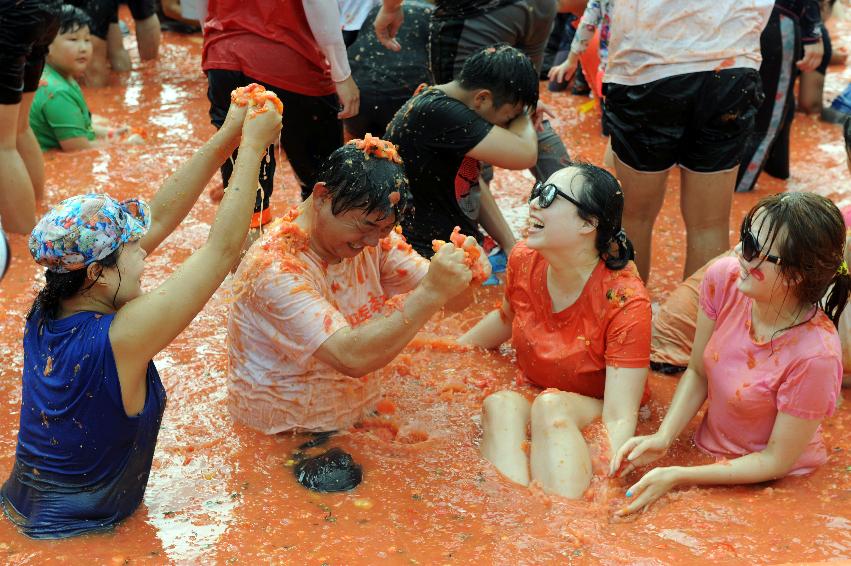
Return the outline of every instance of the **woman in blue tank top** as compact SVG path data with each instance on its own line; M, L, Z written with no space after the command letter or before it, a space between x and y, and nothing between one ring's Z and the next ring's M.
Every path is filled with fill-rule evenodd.
M30 236L30 251L37 262L46 267L46 283L29 311L24 338L24 362L20 426L14 467L0 494L3 510L25 535L35 538L60 538L107 529L134 512L143 499L167 395L151 358L170 343L202 308L236 262L250 224L260 163L268 146L276 141L281 127L281 115L268 99L260 112L233 104L224 125L193 157L165 182L149 206L135 199L119 203L107 195L89 194L66 199L41 219ZM230 186L222 202L206 243L153 292L142 294L140 283L145 258L180 224L218 167L239 144L239 152Z

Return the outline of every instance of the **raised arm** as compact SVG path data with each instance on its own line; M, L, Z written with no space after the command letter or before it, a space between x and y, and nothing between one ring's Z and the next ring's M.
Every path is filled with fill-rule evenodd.
M191 256L162 284L155 290L130 301L118 310L109 332L126 408L134 406L134 399L144 401L145 369L150 359L167 345L182 331L204 306L236 261L248 230L255 200L257 179L261 160L268 146L276 140L281 128L281 116L271 102L265 101L265 112L245 118L239 154L230 184L221 203L205 244Z
M468 152L469 156L496 166L509 169L524 169L533 167L538 159L537 136L530 116L524 111L508 124L507 129L495 125L482 141Z
M222 126L194 155L167 178L150 203L152 214L152 222L149 230L140 242L144 250L150 255L164 239L168 237L186 216L192 208L207 184L223 162L228 159L239 142L247 107L232 105Z

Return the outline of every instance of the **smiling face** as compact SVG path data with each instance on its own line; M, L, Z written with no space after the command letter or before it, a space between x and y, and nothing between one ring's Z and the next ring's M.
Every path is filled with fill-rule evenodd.
M541 198L535 198L529 204L529 220L530 226L527 239L528 247L539 251L547 249L576 249L580 246L594 249L594 236L595 228L593 224L582 219L575 204L557 195L549 206L545 208L540 207ZM554 184L564 193L578 200L581 183L573 182L575 176L582 173L575 167L568 167L553 174L544 184Z
M47 63L66 78L81 76L85 70L92 56L92 43L88 26L82 26L73 30L58 34L50 46L47 58Z
M355 257L367 246L376 246L381 239L387 236L396 224L395 214L386 215L380 211L374 211L366 215L363 209L353 209L334 215L332 211L330 198L317 198L315 193L311 204L314 208L314 219L310 228L310 239L312 245L322 258L331 263L336 263L343 259Z

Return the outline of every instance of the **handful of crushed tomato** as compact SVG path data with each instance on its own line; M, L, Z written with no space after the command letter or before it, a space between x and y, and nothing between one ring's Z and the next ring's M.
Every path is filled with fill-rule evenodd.
M472 273L472 283L480 284L486 280L487 276L481 262L481 249L477 246L469 248L464 248L464 243L467 237L460 233L460 227L456 226L450 236L450 241L458 248L463 248L465 253L464 263L469 267ZM432 248L436 253L446 242L442 240L433 240L432 244Z
M266 100L271 101L279 113L283 114L283 104L275 93L256 83L252 83L244 87L239 87L233 90L231 94L231 99L232 103L242 107L247 105L251 108L249 116L253 117L268 110L265 104Z

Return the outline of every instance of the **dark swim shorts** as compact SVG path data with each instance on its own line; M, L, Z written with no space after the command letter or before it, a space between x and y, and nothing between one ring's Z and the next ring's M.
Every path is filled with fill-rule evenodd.
M67 4L72 4L84 10L90 16L92 23L91 34L101 39L106 40L109 25L118 23L119 0L66 0ZM149 18L156 13L156 0L127 0L127 4L135 21Z
M49 46L55 37L58 30L58 11L61 5L60 0L0 0L0 104L10 105L20 103L23 92L34 92L38 86Z
M760 77L756 70L740 68L683 74L635 86L608 83L604 85L606 96L604 119L611 132L612 149L620 161L637 170L647 172L664 171L677 164L696 172L713 172L729 170L739 164L743 147L754 127L756 113L763 99Z

